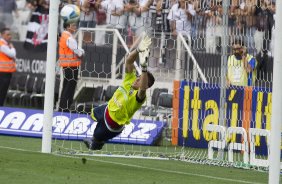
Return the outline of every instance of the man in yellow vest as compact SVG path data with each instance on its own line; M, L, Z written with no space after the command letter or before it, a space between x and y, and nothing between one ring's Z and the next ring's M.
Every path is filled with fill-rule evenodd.
M74 39L73 35L77 30L77 22L72 22L70 23L64 23L64 27L65 31L62 32L59 43L59 66L62 67L63 71L64 79L63 84L63 88L60 96L59 111L68 112L73 101L73 97L75 92L75 89L77 84L78 74L79 68L81 64L81 59L84 54L84 50L83 49L78 47L78 42Z
M12 36L9 28L4 28L1 30L0 47L0 106L3 106L5 100L12 75L16 70L16 66L15 62L16 56L16 51L12 43L10 43Z
M227 81L227 85L244 86L254 86L256 77L256 67L257 63L255 57L247 53L247 50L243 43L240 39L238 39L232 44L233 54L234 55L229 56L228 59L228 64Z
M155 80L153 75L147 69L148 62L149 56L149 47L151 44L151 39L146 35L139 44L138 47L127 56L125 64L125 76L122 84L115 92L113 96L109 101L108 104L105 104L93 109L92 110L91 116L94 121L97 121L97 125L94 131L93 138L91 139L84 139L84 142L87 148L93 150L101 150L105 142L120 134L123 130L125 125L129 124L134 114L142 105L146 100L146 90L153 85ZM140 64L142 68L142 72L141 76L137 77L135 71L134 62L138 56L139 53L139 58Z

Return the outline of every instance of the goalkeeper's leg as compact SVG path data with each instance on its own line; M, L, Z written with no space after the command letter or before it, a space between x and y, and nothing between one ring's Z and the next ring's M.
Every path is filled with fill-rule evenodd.
M102 149L103 146L106 141L115 137L121 133L123 129L123 126L117 127L113 127L112 124L114 122L109 122L108 116L107 105L108 104L104 104L94 109L91 116L96 122L97 120L97 125L94 131L93 138L91 139L88 138L83 140L87 148L93 150L98 150Z
M91 139L84 139L83 141L88 149L95 150L101 150L104 144L104 142L100 142L96 140L95 139L95 138Z

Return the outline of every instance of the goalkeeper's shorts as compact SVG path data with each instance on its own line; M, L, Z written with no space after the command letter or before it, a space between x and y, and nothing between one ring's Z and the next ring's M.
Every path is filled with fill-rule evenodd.
M107 108L107 104L104 104L97 107L92 110L92 118L97 121L97 125L94 131L94 135L93 136L96 140L101 141L106 141L115 137L121 133L123 131L124 127L119 125L110 118Z

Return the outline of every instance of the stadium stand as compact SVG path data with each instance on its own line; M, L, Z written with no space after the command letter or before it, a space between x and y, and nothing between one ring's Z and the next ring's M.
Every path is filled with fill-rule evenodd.
M76 107L76 111L80 113L90 113L92 108L95 107L96 107L109 101L118 87L118 86L109 85L106 89L103 89L102 85L95 88L88 88L88 93L90 94L85 93L83 96L87 94L88 95L84 97L86 98L81 99L83 102L78 103L78 101L77 101L72 105ZM83 97L79 96L79 100ZM91 100L90 98L89 100L89 96L92 96ZM87 89L86 90L87 92ZM76 104L78 105L75 105Z
M171 140L171 132L172 114L173 98L173 94L164 92L163 92L159 94L158 107L159 119L165 123L164 136L167 140Z
M27 106L31 105L29 103L29 99L35 88L36 83L37 81L37 77L33 76L29 76L27 82L26 81L26 86L25 91L24 91L21 93L15 96L16 101L17 101L20 106Z
M32 86L31 87L31 83L27 86L29 86L27 89L27 93L23 94L20 104L22 105L20 106L24 106L28 107L31 106L31 100L30 102L31 95L35 93L36 92L36 88L38 84L38 77L34 77L34 82Z
M43 108L44 99L45 89L45 83L46 79L44 78L38 78L35 88L35 93L30 96L30 101L31 107L39 108Z
M160 94L163 92L167 93L168 91L168 89L164 88L155 88L153 91L153 93L151 99L151 105L144 108L142 112L141 111L141 116L146 117L144 118L148 117L152 117L150 118L154 119L158 120L159 119L158 114L159 98Z
M77 97L74 101L72 105L71 104L71 109L72 111L76 111L80 113L90 113L93 106L93 105L96 106L92 103L102 101L103 93L103 86L98 86L96 87L84 87L80 92Z
M29 76L30 75L20 75L18 76L18 80L16 80L17 86L16 90L11 90L11 91L9 90L6 97L6 104L13 106L19 105L18 104L17 99L16 97L23 93L26 89L27 83ZM11 85L14 87L13 85L15 84ZM14 80L13 83L15 82Z
M163 112L165 116L167 116L171 115L171 111L169 112L169 114L166 110L170 109L170 111L172 107L172 105L173 95L169 93L165 92L161 92L159 95L158 104L158 109L160 110L164 110L164 112Z
M104 99L102 99L106 102L108 102L113 95L114 93L118 88L118 86L109 85L108 87L107 85L107 87L104 94Z

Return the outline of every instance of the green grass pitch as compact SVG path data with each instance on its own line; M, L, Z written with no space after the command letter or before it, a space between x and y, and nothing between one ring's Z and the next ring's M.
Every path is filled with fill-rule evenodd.
M241 169L195 164L180 161L170 160L156 160L129 158L100 157L90 156L88 157L84 156L45 154L40 153L41 147L41 139L18 137L4 136L0 136L0 183L19 184L76 184L80 183L85 184L157 184L176 184L199 183L207 184L244 183L267 183L268 179L268 173Z

